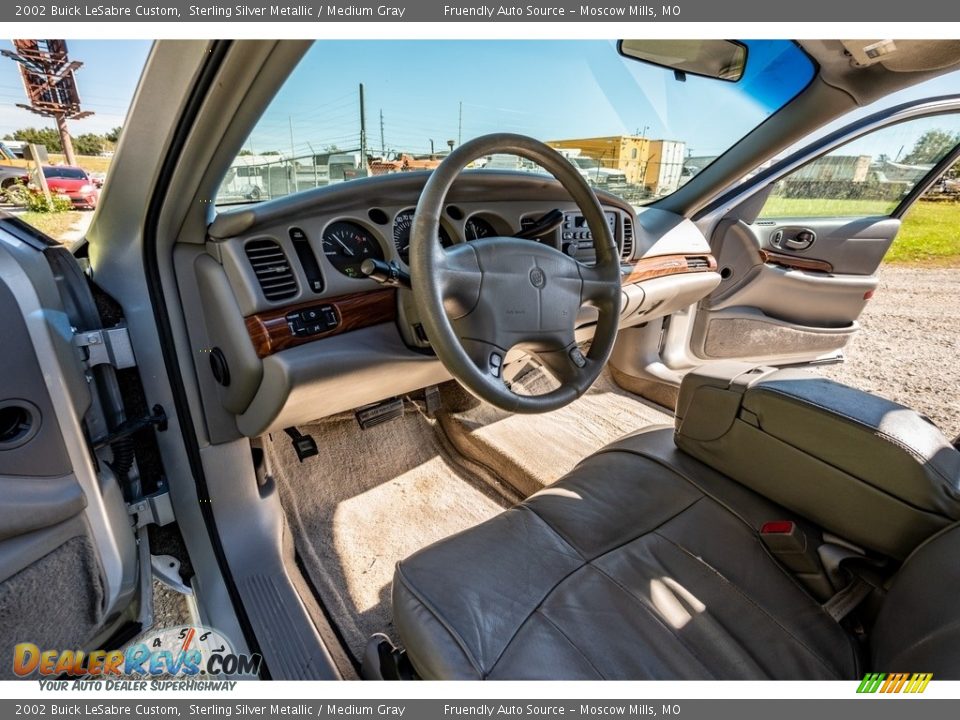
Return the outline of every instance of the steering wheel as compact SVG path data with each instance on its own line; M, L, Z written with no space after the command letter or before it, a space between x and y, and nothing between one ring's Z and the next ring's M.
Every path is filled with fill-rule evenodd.
M548 146L532 138L514 134L491 134L466 142L449 154L430 176L420 197L410 233L410 272L416 309L435 353L453 377L475 396L505 411L523 413L540 413L560 408L581 396L598 378L614 344L618 330L621 294L619 253L596 195L572 163ZM554 176L577 204L592 234L596 248L596 265L587 267L554 248L531 240L508 237L489 237L444 249L435 238L449 188L469 162L494 153L513 154L532 160ZM561 386L543 395L517 395L502 380L506 352L515 346L536 356L557 378ZM582 305L596 306L599 316L590 348L585 356L575 340L575 321Z

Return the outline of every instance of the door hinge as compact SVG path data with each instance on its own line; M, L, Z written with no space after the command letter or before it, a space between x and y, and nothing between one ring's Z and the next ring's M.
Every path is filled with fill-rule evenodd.
M147 427L154 426L158 432L166 431L168 426L168 420L162 405L155 404L150 415L124 422L113 431L106 435L93 441L94 450L98 450L111 445L118 440L125 438Z
M136 516L136 523L135 527L139 528L151 524L162 526L169 524L175 519L168 490L164 490L134 501L128 505L128 514Z
M127 328L122 326L108 329L86 331L76 333L73 338L73 344L81 350L84 356L83 361L87 369L102 364L109 364L118 369L130 368L136 365L135 357Z

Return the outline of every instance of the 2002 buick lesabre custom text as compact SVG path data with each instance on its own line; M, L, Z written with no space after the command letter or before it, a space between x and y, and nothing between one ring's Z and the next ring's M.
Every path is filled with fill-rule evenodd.
M94 17L107 18L138 17L142 18L155 17L180 17L179 8L166 6L138 5L132 8L112 5L83 5L75 4L61 6L53 5L49 7L51 17Z
M169 715L178 716L180 713L178 708L172 705L152 704L120 705L112 703L72 703L63 703L24 705L17 704L16 709L16 715L26 715L49 714L53 716L67 716L84 717L106 715L119 715L131 717L139 717L157 715Z

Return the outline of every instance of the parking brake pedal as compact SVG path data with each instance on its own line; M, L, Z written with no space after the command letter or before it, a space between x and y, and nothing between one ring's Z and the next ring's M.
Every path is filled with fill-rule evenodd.
M291 438L291 442L301 464L306 459L315 456L319 454L318 447L314 439L309 435L301 434L295 427L285 428L286 434Z
M374 404L366 406L355 411L356 419L362 430L365 430L398 418L402 417L404 411L403 400L400 398L394 398Z

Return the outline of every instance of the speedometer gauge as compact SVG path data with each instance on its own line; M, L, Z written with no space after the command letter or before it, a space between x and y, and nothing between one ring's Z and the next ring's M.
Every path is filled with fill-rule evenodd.
M341 273L352 278L360 278L365 277L360 270L361 263L367 259L384 259L383 249L370 232L358 224L347 221L338 221L329 225L324 232L322 237L323 251L328 261Z
M393 230L394 240L397 251L400 258L405 264L409 264L409 256L410 234L414 217L414 213L411 209L398 214L395 220ZM452 244L452 240L442 226L439 227L438 237L440 242L443 247L450 247Z

